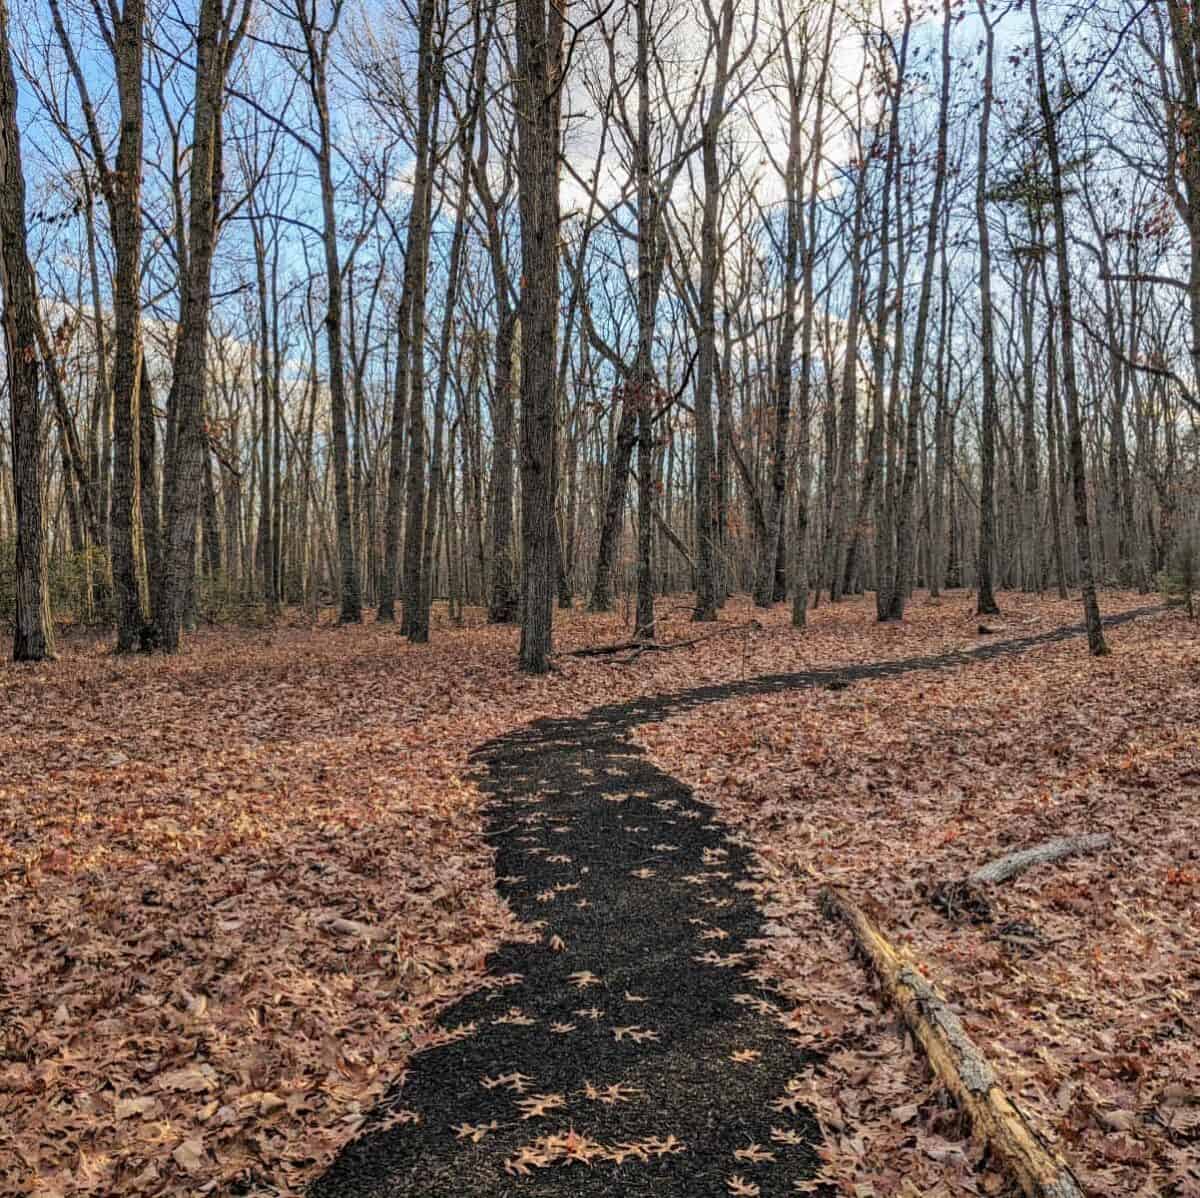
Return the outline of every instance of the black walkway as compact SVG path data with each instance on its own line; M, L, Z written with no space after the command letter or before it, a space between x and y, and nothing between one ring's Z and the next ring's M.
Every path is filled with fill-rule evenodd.
M999 657L1082 634L1080 626L986 645L966 653L756 678L594 709L578 719L543 720L486 745L477 754L483 788L493 797L489 817L501 892L522 920L539 923L540 943L507 945L488 962L493 983L445 1012L440 1022L456 1039L412 1058L406 1081L379 1115L392 1125L364 1132L311 1188L312 1198L475 1198L479 1196L715 1198L733 1193L781 1198L815 1171L816 1128L796 1096L809 1062L792 1045L769 993L745 975L753 965L745 943L761 934L761 918L747 890L749 856L682 783L652 766L628 737L632 728L723 699L891 676ZM1146 607L1105 621L1112 626L1160 609Z

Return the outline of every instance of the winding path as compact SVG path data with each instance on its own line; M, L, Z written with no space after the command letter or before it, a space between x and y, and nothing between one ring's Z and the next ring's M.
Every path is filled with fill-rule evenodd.
M1082 634L1077 625L1020 639L989 643L969 652L755 678L597 708L578 718L539 721L482 747L476 754L483 789L491 795L489 836L497 848L498 885L519 919L540 922L541 941L506 945L489 960L491 983L442 1014L447 1043L413 1057L406 1076L374 1126L346 1148L310 1191L312 1198L503 1198L507 1196L710 1198L727 1195L734 1176L764 1198L796 1195L792 1182L812 1177L816 1164L816 1127L795 1094L808 1061L793 1045L769 992L746 974L754 965L746 944L761 934L761 917L743 884L750 880L750 856L683 783L655 768L628 737L635 727L725 699L901 675L991 659ZM1143 608L1108 619L1113 626L1160 609Z

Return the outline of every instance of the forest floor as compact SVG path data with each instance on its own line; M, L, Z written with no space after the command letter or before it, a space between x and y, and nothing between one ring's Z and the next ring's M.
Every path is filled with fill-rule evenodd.
M873 997L843 930L820 917L821 886L838 885L872 909L886 934L922 962L1037 1129L1071 1161L1088 1195L1197 1198L1200 1179L1200 627L1171 614L1109 630L1112 657L1090 660L1076 639L957 668L858 681L839 692L820 688L724 702L638 730L655 763L688 783L758 854L758 898L771 924L762 964L795 1012L795 1042L823 1054L802 1092L824 1129L825 1176L847 1194L991 1194L1003 1180L985 1172L911 1046ZM946 916L930 901L936 887L1008 853L1061 835L1109 834L1108 850L1044 865L989 891L990 920ZM960 607L958 599L914 614L914 631L933 628ZM1010 636L1042 607L1004 596Z
M902 626L876 626L871 597L816 611L805 634L791 631L786 614L731 602L714 637L676 652L558 660L559 672L534 680L515 673L516 630L436 622L431 646L411 648L387 625L346 629L286 620L270 630L206 630L176 659L115 659L98 642L68 642L57 665L0 668L0 1195L261 1193L301 1190L361 1128L413 1052L452 1039L435 1018L485 981L485 957L501 943L535 937L498 895L472 750L539 717L577 716L598 705L783 672L947 653L980 644L969 596L956 592L934 603L919 595ZM1200 637L1173 614L1112 630L1113 657L1093 662L1077 639L1037 648L1025 656L820 690L727 700L640 732L665 770L692 783L756 849L768 936L759 972L800 1008L819 996L822 1027L796 1027L793 1039L838 1037L805 1091L826 1132L826 1177L889 1194L904 1174L931 1193L996 1192L997 1180L977 1169L916 1063L879 1010L843 935L817 918L811 900L825 878L885 899L889 928L924 959L1044 1130L1062 1140L1089 1182L1125 1193L1197 1193L1200 1077L1195 1059L1200 871L1196 782ZM997 940L996 929L946 922L923 899L922 888L1045 832L1111 830L1114 850L1037 870L1003 891L1003 927L1029 924L1037 932ZM1078 621L1078 603L1002 595L1009 635L1023 637ZM622 619L571 612L557 621L560 651L615 641L628 634ZM683 598L660 604L660 639L696 637ZM1106 614L1145 605L1144 596L1105 594Z

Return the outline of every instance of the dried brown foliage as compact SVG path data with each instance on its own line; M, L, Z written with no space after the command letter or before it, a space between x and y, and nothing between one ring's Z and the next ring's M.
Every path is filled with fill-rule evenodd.
M728 701L638 732L662 766L693 784L757 849L768 928L762 970L793 1006L796 1040L828 1056L796 1089L815 1107L827 1135L825 1176L847 1194L995 1194L1006 1180L984 1168L889 1015L881 1011L843 930L822 920L816 900L821 883L836 882L871 905L883 927L927 966L1039 1130L1066 1151L1090 1194L1194 1197L1200 1193L1200 774L1200 637L1182 618L1169 615L1112 631L1112 657L1091 660L1076 640L1038 648L1017 658L749 700ZM1019 847L1074 832L1108 832L1114 847L1105 853L1048 864L990 892L993 921L949 920L928 902L932 887ZM974 622L965 604L954 598L913 608L907 629L875 629L875 638L903 637L914 654L950 641L973 642ZM1073 619L1061 606L1012 595L1001 599L1011 637ZM826 665L865 659L858 630ZM1133 600L1108 595L1103 608L1113 613Z
M536 680L515 673L515 629L438 626L431 646L411 648L389 627L282 626L267 632L206 631L181 658L113 659L101 645L67 644L58 665L0 668L0 1194L296 1193L361 1125L372 1103L402 1074L409 1054L457 1034L433 1026L435 1014L484 978L484 956L501 938L524 934L498 899L468 756L481 742L538 716L582 711L600 702L791 669L908 656L977 642L965 603L915 608L907 626L878 628L861 602L816 612L808 632L793 634L781 610L752 625L749 606L733 603L723 618L746 629L676 652L622 660L560 658L559 672ZM648 736L696 779L722 782L730 816L773 834L763 858L774 925L789 928L768 960L800 997L805 977L826 970L828 1023L879 1025L861 977L833 929L805 923L809 881L794 874L798 862L831 870L803 835L847 843L852 796L871 825L883 783L850 785L837 770L887 771L893 788L921 774L886 731L902 712L946 730L976 678L1019 678L1021 662L938 676L908 708L885 697L921 693L911 679L721 707L687 717L704 730L705 757L689 755L678 724ZM965 821L942 768L917 787L912 817L946 829ZM1073 643L1036 652L1065 672L1030 675L1123 680L1133 652L1096 665ZM897 869L895 843L872 863L850 848L835 855L845 881L888 874L897 895L911 887L918 860ZM1139 1138L1146 1110L1185 1120L1191 1104L1159 1087L1157 1064L1136 1093L1158 1095L1157 1105L1121 1106L1126 1091L1099 1091L1096 1110L1134 1110ZM627 637L621 618L569 614L555 633L563 650ZM946 928L912 894L910 918L971 954L1005 952L976 930ZM898 1043L880 1057L886 1101L916 1106L920 1099ZM1147 1036L1168 998L1148 973L1123 997ZM802 769L814 788L798 811L789 789L766 795L762 766ZM845 1108L848 1135L874 1136L872 1083L850 1074L859 1097ZM1182 917L1196 911L1184 845L1162 890ZM1019 633L1076 620L1074 605L1030 604ZM969 830L943 844L929 866L973 864L975 843ZM660 640L691 637L688 603L660 608ZM1179 752L1176 743L1147 740L1121 779ZM1139 922L1152 875L1112 883ZM744 709L766 741L755 761L745 756L748 722L711 717ZM1176 645L1163 631L1123 630L1115 644ZM1175 851L1167 833L1185 824L1158 814L1157 862ZM971 775L983 749L960 734L962 771ZM1086 1122L1090 1090L1073 1081L1071 1112ZM1079 879L1111 860L1074 862L1055 879ZM926 1151L933 1145L925 1107L895 1127L919 1124ZM797 736L810 711L825 740ZM1069 894L1051 916L1074 928ZM1106 969L1121 969L1121 942L1114 941ZM1137 667L1149 679L1167 668L1148 660ZM1130 840L1126 817L1114 808L1123 846ZM1011 713L1023 702L996 683ZM1162 709L1179 719L1179 692ZM1143 786L1143 821L1156 819ZM1043 745L1055 770L1067 758ZM863 705L878 690L874 716Z

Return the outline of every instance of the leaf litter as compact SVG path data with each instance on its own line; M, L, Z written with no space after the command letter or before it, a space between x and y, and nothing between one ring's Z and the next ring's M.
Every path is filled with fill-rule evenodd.
M292 620L268 631L206 630L181 658L115 659L94 643L70 643L55 666L0 666L0 978L0 1193L72 1194L279 1193L299 1191L364 1124L373 1105L402 1074L409 1054L471 1032L434 1026L436 1015L471 989L486 985L485 956L503 939L530 937L495 894L491 854L467 757L479 742L542 715L570 714L604 701L775 672L970 647L975 637L960 608L917 607L906 626L877 628L861 600L815 613L805 634L796 637L781 610L763 615L739 599L723 615L745 629L677 653L622 660L560 658L557 673L535 680L514 673L515 629L439 621L433 645L410 648L386 625L343 629ZM792 866L766 853L763 901L785 922L846 957L832 932L790 924L800 898L773 878ZM1182 1144L1191 1134L1195 1071L1157 1092L1156 1116ZM563 650L619 640L622 620L575 613L560 619L556 634ZM1075 621L1075 606L1016 597L1024 632ZM1176 903L1195 904L1194 858L1182 857L1165 876ZM767 942L767 964L795 987L795 942L786 937ZM662 608L662 639L689 638L688 607ZM1108 1091L1097 1099L1071 1091L1071 1109L1125 1110ZM848 1021L866 1025L872 1014L860 980ZM1136 596L1107 596L1106 611L1144 603ZM848 1014L831 983L828 1022ZM841 695L852 711L864 692L858 685ZM1045 650L1067 661L1078 645Z
M819 1065L779 1101L799 1098L817 1114L825 1134L823 1180L844 1195L1005 1194L1007 1180L990 1171L892 1015L882 1009L844 931L822 919L816 898L822 884L839 884L871 908L887 934L927 968L1041 1134L1066 1154L1090 1195L1189 1198L1200 1195L1200 791L1200 639L1195 624L1170 614L1111 630L1112 657L1089 659L1076 639L962 667L728 701L637 730L655 762L690 784L757 853L756 893L769 921L757 977L777 990L797 1044L818 1054ZM1095 832L1113 837L1108 851L1044 865L988 891L992 920L949 919L929 902L935 887L1007 853L1059 835ZM960 596L916 607L910 628L876 632L906 638L913 656L970 616ZM1054 603L1008 594L1002 600L1011 633L1044 619ZM1106 613L1122 606L1109 595Z

